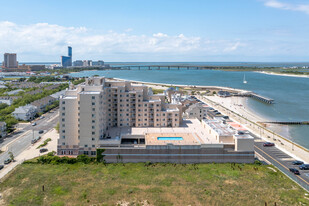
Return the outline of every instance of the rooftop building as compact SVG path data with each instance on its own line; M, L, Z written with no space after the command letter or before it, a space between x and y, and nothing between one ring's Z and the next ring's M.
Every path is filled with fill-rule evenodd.
M16 53L5 53L4 55L4 59L3 64L2 64L4 68L18 68L17 55Z

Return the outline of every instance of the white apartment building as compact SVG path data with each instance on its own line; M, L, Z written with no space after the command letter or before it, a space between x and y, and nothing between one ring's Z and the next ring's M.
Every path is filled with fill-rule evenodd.
M95 155L96 150L99 146L100 141L109 138L109 129L117 127L179 127L182 120L181 109L181 104L171 104L165 103L165 95L154 95L148 92L148 87L143 85L133 85L127 81L109 81L102 77L94 77L86 80L84 84L79 85L75 88L72 84L70 87L60 99L59 119L60 127L60 135L58 143L58 155L76 155L80 154Z

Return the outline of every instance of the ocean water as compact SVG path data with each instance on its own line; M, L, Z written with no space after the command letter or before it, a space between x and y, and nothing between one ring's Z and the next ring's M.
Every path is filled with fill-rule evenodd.
M108 77L119 78L131 80L150 82L174 84L197 85L222 86L248 90L257 93L275 100L275 104L266 104L256 100L249 98L248 104L252 110L270 120L279 121L309 121L309 78L293 77L270 75L254 72L235 72L212 70L193 70L181 69L148 70L144 69L140 70L135 69L131 70L117 70L95 71L85 71L78 73L72 73L71 75L75 77L83 77L97 75ZM289 130L290 134L288 138L309 149L309 125L304 125L302 126L289 126ZM242 83L244 75L246 76L247 84Z

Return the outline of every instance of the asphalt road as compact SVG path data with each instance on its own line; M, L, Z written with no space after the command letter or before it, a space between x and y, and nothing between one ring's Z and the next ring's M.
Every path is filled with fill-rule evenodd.
M4 147L2 146L7 146L7 150L4 152L0 154L0 164L3 164L4 161L9 158L9 152L12 152L14 156L17 156L31 145L31 140L36 137L44 135L44 134L39 134L38 132L43 129L45 133L49 130L55 127L58 121L58 109L57 109L43 115L46 117L42 119L33 120L38 124L35 126L30 125L32 124L25 124L19 125L20 130L5 138L0 144L0 148ZM35 144L39 145L43 143L40 141L36 143Z
M255 152L271 163L292 179L305 188L309 191L309 170L301 170L299 169L299 165L293 165L292 163L295 159L287 154L276 147L264 147L263 144L265 141L260 138L256 137L255 135L251 134L256 139L255 146ZM295 168L299 170L300 174L301 175L296 175L289 171L289 168Z

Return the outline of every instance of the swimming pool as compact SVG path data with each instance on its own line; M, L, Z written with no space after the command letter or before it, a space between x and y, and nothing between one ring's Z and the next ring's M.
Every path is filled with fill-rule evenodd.
M157 140L183 140L183 138L181 137L157 137Z

